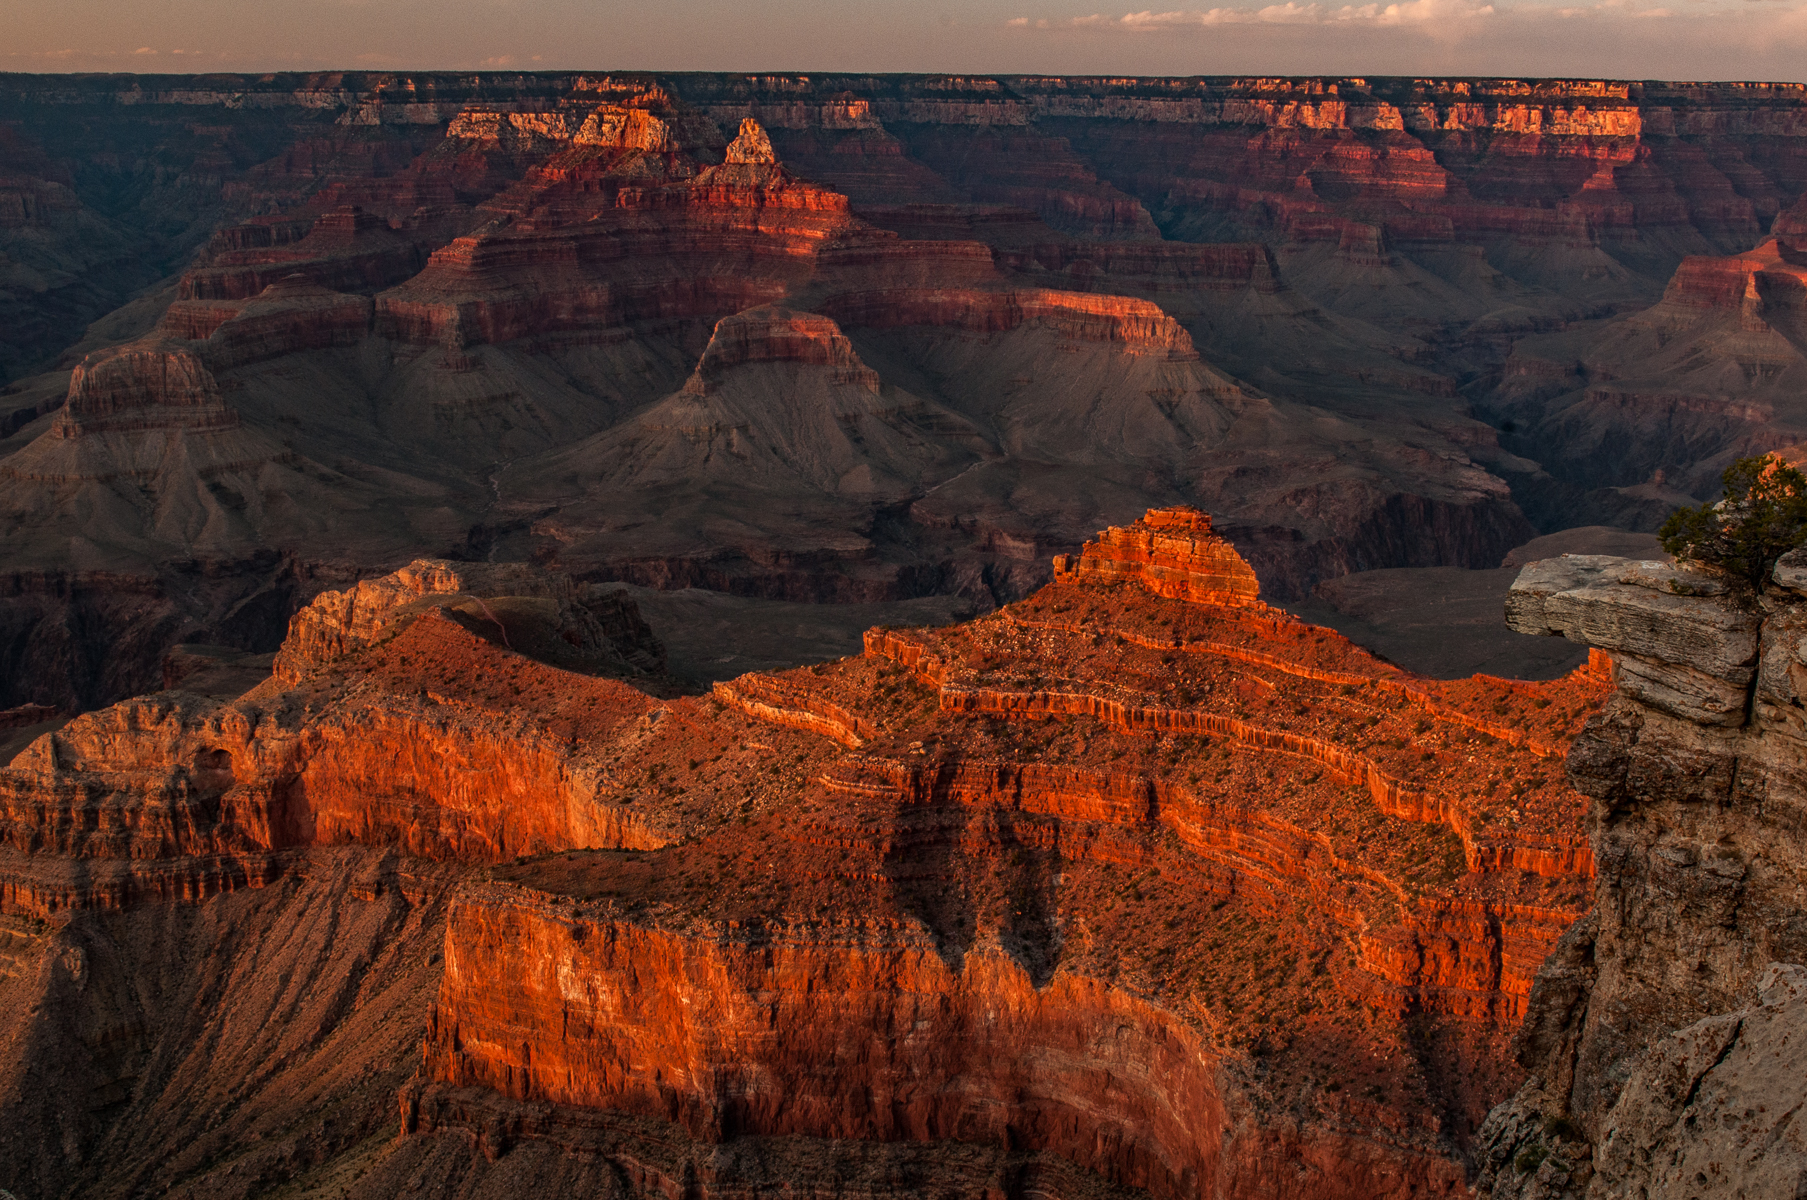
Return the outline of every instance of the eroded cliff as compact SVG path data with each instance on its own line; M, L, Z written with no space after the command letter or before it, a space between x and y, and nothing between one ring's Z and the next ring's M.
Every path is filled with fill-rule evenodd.
M1807 1175L1797 1122L1801 1081L1789 1065L1801 1038L1803 941L1799 913L1802 703L1803 556L1795 551L1776 568L1773 586L1754 596L1717 578L1654 563L1576 555L1529 566L1515 585L1508 618L1522 631L1562 635L1603 649L1613 660L1617 694L1573 743L1568 776L1594 800L1590 837L1599 867L1595 908L1564 937L1538 976L1516 1057L1533 1076L1513 1101L1494 1111L1481 1135L1481 1190L1496 1197L1747 1196L1792 1195Z
M229 702L172 691L85 716L38 740L0 774L11 989L67 989L75 1007L16 1007L21 1132L48 1148L17 1159L0 1183L19 1195L262 1192L285 1181L382 1195L407 1182L489 1196L531 1184L644 1196L680 1185L726 1196L778 1177L830 1194L885 1195L970 1184L1012 1195L1298 1196L1463 1194L1462 1147L1518 1076L1503 1052L1539 961L1591 897L1593 864L1557 760L1606 687L1595 671L1544 684L1422 680L1260 603L1249 571L1195 510L1165 510L1100 536L1051 587L986 619L943 630L874 629L863 656L666 699L593 672L624 672L632 629L574 659L590 600L567 579L518 565L431 562L321 598L295 619L275 677ZM297 973L346 1000L301 1022L370 1086L344 1094L313 1136L320 1091L297 1084L316 1051L220 1024L231 1063L171 1058L170 1039L208 1018L210 999L179 1023L141 956L250 924L196 963L202 987L222 971ZM370 939L351 977L302 938L262 946L264 921L323 913L322 887ZM105 1103L46 1106L32 1082L75 1070L114 1080ZM175 1104L177 1085L233 1099L223 1121ZM402 1051L409 988L419 1059ZM357 1015L382 994L382 1034ZM194 1150L156 1159L169 1138L194 1138ZM416 1060L412 1082L373 1100Z
M1798 89L1574 80L332 74L144 80L8 78L0 250L43 290L3 281L10 402L0 417L0 528L20 572L0 606L9 666L0 701L90 706L127 695L178 641L274 652L285 618L313 596L421 556L550 560L581 578L791 601L893 603L944 595L984 609L1027 595L1094 530L1155 504L1205 505L1276 601L1298 600L1327 578L1378 567L1490 567L1536 532L1586 522L1645 527L1711 477L1724 455L1798 442L1798 198L1807 183ZM133 411L102 416L63 372L135 373ZM831 321L847 344L826 361L770 322ZM90 602L104 579L146 602ZM89 333L53 345L47 313ZM744 470L752 497L722 491L728 470ZM176 363L192 403L165 404Z
M1200 514L1176 510L1103 536L1057 584L994 617L943 633L874 630L864 660L717 685L715 701L770 725L813 733L841 749L807 765L795 810L643 855L561 853L502 869L460 899L448 938L448 971L428 1038L420 1111L441 1111L443 1088L485 1087L526 1102L603 1107L676 1122L701 1139L757 1135L1001 1141L1052 1152L1116 1182L1166 1195L1458 1194L1464 1187L1454 1156L1477 1126L1480 1096L1507 1084L1500 1050L1545 953L1585 902L1593 865L1575 827L1579 799L1544 768L1604 686L1594 674L1548 685L1431 684L1380 666L1340 639L1227 590L1228 605L1165 598L1205 560L1228 578L1253 579ZM547 1121L522 1119L494 1132L501 1146L560 1137ZM534 965L525 976L505 966L524 944ZM1124 546L1140 546L1142 562L1124 572ZM1105 1024L1135 1032L1100 1043Z

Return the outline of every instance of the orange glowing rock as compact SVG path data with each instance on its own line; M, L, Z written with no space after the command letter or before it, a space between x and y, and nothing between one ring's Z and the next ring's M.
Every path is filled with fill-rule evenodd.
M1257 576L1228 541L1212 533L1210 516L1188 506L1150 510L1132 526L1105 530L1077 556L1058 555L1053 562L1057 581L1067 583L1135 582L1154 595L1201 604L1240 607L1261 607Z

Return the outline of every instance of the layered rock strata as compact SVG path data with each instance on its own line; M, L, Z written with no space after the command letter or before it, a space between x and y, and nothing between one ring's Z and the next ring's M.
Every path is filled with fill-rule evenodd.
M1028 323L1040 324L1078 341L1120 345L1129 353L1152 355L1177 361L1196 361L1199 356L1186 329L1154 303L1137 298L1044 290L987 291L941 287L933 289L900 289L871 293L841 293L824 303L824 311L846 325L869 328L922 327L959 329L978 333L1007 332Z
M239 423L237 414L223 403L216 379L197 355L166 345L131 346L85 359L71 375L67 400L54 421L52 436L70 439L93 433L167 428L204 430L233 428Z
M630 602L621 601L619 592L595 597L565 574L518 564L468 563L418 559L401 570L342 591L325 591L295 615L273 669L278 678L295 684L321 666L393 636L410 619L431 608L466 608L488 621L504 645L512 649L508 618L523 610L540 614L563 645L551 647L551 654L572 656L562 666L578 665L575 655L586 654L598 662L581 664L597 669L605 662L626 673L657 671L663 664L663 650ZM522 651L544 656L549 650L528 632L523 635Z
M1776 567L1775 585L1754 596L1709 575L1628 560L1568 557L1527 567L1515 587L1508 618L1524 632L1558 633L1605 649L1615 662L1617 694L1574 743L1568 766L1574 784L1593 798L1592 843L1600 868L1595 909L1565 936L1538 977L1516 1054L1532 1077L1514 1100L1493 1112L1480 1141L1481 1190L1496 1197L1787 1195L1807 1176L1795 1119L1801 1085L1786 1065L1802 1035L1799 964L1807 954L1798 917L1800 770L1804 726L1799 647L1806 559L1797 551Z
M208 266L186 273L180 287L182 300L244 300L258 295L279 281L309 284L336 291L376 290L399 282L420 270L422 253L410 239L393 231L383 217L348 204L320 216L307 236L286 244L223 250L212 257Z
M525 1101L599 1106L672 1121L704 1139L754 1135L992 1139L1048 1149L1112 1180L1164 1194L1442 1193L1462 1185L1431 1148L1480 1114L1456 1093L1429 1101L1441 1072L1497 1081L1497 1038L1521 1010L1532 972L1585 898L1592 867L1573 825L1576 796L1517 764L1546 762L1603 686L1595 674L1551 686L1477 680L1443 690L1366 661L1339 639L1246 603L1221 608L1123 591L1092 570L996 617L946 634L874 630L863 662L717 686L717 701L777 728L806 731L849 749L809 772L795 821L638 856L561 854L498 871L492 890L467 893L453 917L448 973L428 1040L428 1100L442 1087L487 1087ZM1325 982L1360 1001L1362 1040L1426 1019L1447 1061L1410 1065L1344 1103L1347 1044L1311 1023L1338 1010L1304 978L1258 995L1208 963L1246 937L1232 911L1323 963ZM1132 1067L1086 1032L1122 1004L1142 1061L1210 1062L1190 1084ZM1158 910L1181 936L1168 956L1118 958L1117 943ZM1450 764L1499 755L1499 783L1472 777L1444 792L1431 745L1450 747ZM1254 1095L1292 1095L1297 1087L1318 1097L1276 1126L1244 1114ZM1545 740L1514 749L1481 729L1554 720ZM1294 986L1314 997L1285 1035L1265 1023ZM1385 1154L1361 1148L1356 1111L1393 1128ZM1082 1098L1096 1084L1121 1091L1107 1129ZM1198 565L1194 541L1146 556L1165 570ZM1285 780L1255 803L1241 773L1265 765ZM1195 532L1202 513L1152 512L1145 525ZM1117 881L1138 881L1127 912L1096 907ZM1399 742L1386 722L1367 730L1375 694L1407 725ZM1433 1135L1400 1096L1445 1104ZM503 967L522 943L542 967L523 977ZM1193 739L1225 756L1206 783ZM1294 1179L1272 1178L1276 1155L1303 1165ZM1110 535L1090 557L1109 563Z
M611 596L592 609L567 578L516 565L416 563L395 575L323 596L296 616L272 680L229 704L178 689L86 715L17 756L5 781L5 843L18 852L96 861L86 884L60 886L31 871L7 884L14 903L43 917L68 907L119 906L154 897L206 895L269 882L284 850L347 842L399 846L419 857L484 861L574 844L655 844L663 837L642 817L607 801L613 790L601 761L572 747L573 719L599 730L640 711L644 694L595 674L647 675L631 659L656 667L660 648L630 607ZM454 698L424 682L413 690L371 685L402 663L436 664L444 672L482 672L477 663L497 659L479 697L466 690ZM559 682L564 686L546 719L525 718L501 698ZM601 704L611 715L577 716Z
M1616 524L1653 528L1685 496L1715 494L1723 460L1735 456L1789 448L1807 438L1807 412L1799 404L1799 381L1807 377L1807 267L1789 259L1787 214L1776 220L1777 236L1732 256L1696 255L1681 260L1656 304L1600 325L1526 338L1515 346L1488 406L1519 428L1509 445L1540 462L1552 477L1586 494L1593 513ZM1618 453L1600 454L1606 445L1624 448Z
M362 1145L353 1195L378 1194L406 1172L435 1188L465 1178L480 1196L606 1161L632 1195L688 1178L731 1190L791 1162L792 1183L889 1170L935 1188L1009 1169L1047 1195L1460 1195L1459 1153L1484 1108L1516 1084L1500 1050L1539 960L1591 894L1574 796L1550 768L1604 686L1588 672L1548 684L1419 680L1226 587L1162 595L1171 580L1250 578L1195 510L1169 510L1101 538L1055 586L984 621L943 631L874 630L864 656L667 699L567 667L574 584L519 565L427 562L322 598L295 619L275 678L228 702L174 691L78 718L0 770L5 914L99 930L173 903L251 914L272 888L302 899L335 858L384 851L359 894L445 926L435 995L419 994L420 1074L402 1092L403 1139ZM111 1194L164 1175L106 1154L81 1162L21 1158L0 1185ZM18 1109L88 1145L103 1135L155 1146L150 1093L116 1118ZM287 1175L261 1150L224 1155L274 1181L340 1169L351 1144L333 1132ZM239 1104L259 1129L289 1101L254 1084ZM219 1187L235 1168L182 1159L186 1187ZM47 1048L49 1018L19 1007L20 1030ZM28 935L16 952L33 965L63 944ZM448 870L468 880L441 909ZM347 1110L351 1131L378 1119Z
M72 544L81 564L167 585L168 563L254 564L259 550L336 585L421 556L553 560L580 576L776 599L899 602L943 593L986 608L1027 594L1098 525L1152 504L1208 504L1277 600L1302 597L1322 578L1377 566L1488 565L1533 532L1497 471L1525 467L1453 399L1504 339L1649 294L1683 254L1714 255L1740 196L1765 218L1791 179L1785 134L1756 134L1728 117L1711 154L1639 152L1646 90L1605 85L1349 80L1073 80L351 75L121 90L87 80L19 93L20 126L47 121L67 144L18 153L41 181L19 205L20 240L62 245L49 198L64 187L111 212L174 212L223 220L197 258L158 232L149 260L191 262L184 277L99 322L68 360L142 335L130 357L192 356L222 397L180 417L238 424L173 437L170 412L59 446L51 383L35 378L0 424L0 526L32 569L55 570ZM140 161L190 162L135 210L88 181L114 177L122 137ZM1606 290L1584 303L1566 297L1564 239L1625 257L1584 268ZM834 322L848 342L825 362L764 318ZM265 653L276 647L185 611L173 637ZM1786 94L1664 96L1702 111L1781 112ZM125 693L91 678L28 680L38 699ZM717 481L746 452L760 484L755 505L726 498ZM1750 149L1730 201L1712 176ZM136 651L135 677L155 673L168 641ZM205 128L175 118L244 96ZM1597 102L1622 115L1612 134L1579 107ZM1648 225L1675 233L1653 242L1618 236ZM1703 196L1698 213L1665 197L1679 189Z
M749 363L775 362L798 363L831 368L830 379L835 384L857 384L873 392L879 391L879 377L859 359L858 354L836 323L828 317L763 306L718 321L686 389L705 394L711 382L734 367Z
M179 300L169 307L159 324L159 331L171 338L200 344L195 349L216 370L228 370L296 353L354 346L368 334L373 320L373 302L366 297L338 292L307 282L285 277L245 300Z
M123 478L148 488L156 499L168 501L170 492L224 490L226 477L257 477L267 466L292 464L296 455L267 433L243 426L239 412L225 401L218 380L200 356L176 343L155 338L88 355L71 373L67 397L40 439L0 463L0 478L13 481L2 521L24 550L41 524L57 525L57 514L87 508L101 492ZM99 543L180 540L193 545L195 528L153 503L123 521L117 512ZM243 492L232 488L239 510L245 507Z
M1171 599L1228 607L1258 606L1259 583L1250 567L1223 538L1212 534L1209 516L1192 508L1151 510L1133 526L1106 530L1096 543L1089 543L1080 555L1056 557L1054 567L1057 581L1102 584L1132 580L1153 594Z

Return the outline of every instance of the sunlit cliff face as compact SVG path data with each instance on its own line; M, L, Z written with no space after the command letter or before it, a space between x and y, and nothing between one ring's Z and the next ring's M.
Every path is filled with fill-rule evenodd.
M1559 760L1607 685L1588 667L1549 683L1418 678L1262 603L1254 574L1201 511L1157 509L1057 562L1055 583L985 619L940 629L875 628L859 657L719 684L706 696L662 696L646 634L620 601L528 565L427 561L322 597L296 617L272 679L229 703L173 691L87 715L36 742L0 776L7 911L43 923L122 918L151 904L224 905L242 893L295 888L349 853L372 860L355 895L445 922L437 992L419 994L419 1073L402 1094L402 1163L437 1145L521 1169L539 1154L622 1153L623 1130L664 1129L668 1144L924 1144L929 1178L961 1180L1001 1144L1032 1158L1057 1196L1088 1180L1165 1195L1459 1194L1459 1151L1518 1077L1503 1052L1540 960L1590 899L1594 867Z

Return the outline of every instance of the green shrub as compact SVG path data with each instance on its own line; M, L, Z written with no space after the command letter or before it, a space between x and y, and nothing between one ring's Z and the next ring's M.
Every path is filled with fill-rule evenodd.
M1569 1117L1547 1117L1544 1124L1546 1132L1555 1138L1575 1141L1584 1139L1584 1133L1578 1124Z
M1807 477L1774 454L1740 458L1723 472L1723 499L1716 503L1681 508L1671 513L1659 532L1664 549L1679 561L1718 570L1760 591L1781 555L1807 542Z
M1515 1167L1520 1174L1527 1174L1536 1169L1548 1156L1548 1149L1540 1144L1526 1147L1515 1158Z

